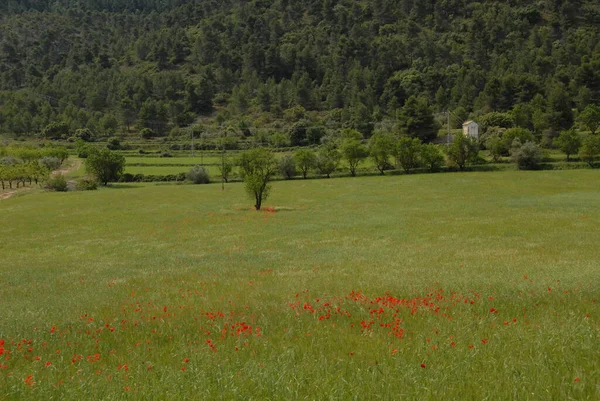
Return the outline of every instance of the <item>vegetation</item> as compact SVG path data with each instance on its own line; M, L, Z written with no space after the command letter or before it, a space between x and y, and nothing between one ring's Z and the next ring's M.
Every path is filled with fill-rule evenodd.
M63 174L52 174L47 180L45 186L48 190L52 191L61 192L66 192L68 189L68 184Z
M85 160L85 165L87 172L93 176L97 181L105 186L110 182L118 181L124 170L125 164L125 159L122 155L104 148L103 150L91 152Z
M329 127L352 127L367 137L382 125L393 125L393 130L428 142L436 137L437 120L432 116L451 109L455 125L468 117L495 115L509 118L487 120L493 126L520 127L550 138L573 125L575 114L586 116L589 105L600 105L600 53L597 45L600 34L600 5L595 0L528 0L513 2L459 0L439 2L360 0L224 2L139 0L122 2L114 0L0 1L0 38L0 132L57 139L77 137L77 129L88 128L92 138L107 138L124 131L139 134L149 129L160 138L188 127L215 133L228 124L243 137L265 128L279 144L290 133L292 146L318 143ZM219 110L215 118L198 119Z
M278 165L274 155L271 151L265 148L256 148L242 153L240 160L240 169L242 173L247 194L255 201L254 207L258 212L261 208L262 202L267 199L270 194L271 186L269 182L277 170Z
M511 149L511 158L519 170L534 170L539 168L543 155L542 151L539 148L534 142L528 141L523 144L521 144L518 139L513 142L513 146Z
M464 170L469 161L473 159L478 153L478 146L476 142L472 139L461 134L455 135L454 140L448 149L448 158L454 165L458 166L460 170Z
M189 170L187 174L187 179L195 184L208 184L210 181L210 177L208 172L206 168L199 165L195 165Z
M555 141L556 145L562 152L566 154L567 161L570 161L570 156L578 153L582 143L581 139L578 132L573 129L565 131L562 131L558 138Z
M580 149L580 158L587 163L592 167L596 167L596 162L600 155L600 136L594 135L590 135L584 140L582 145Z
M0 272L3 311L0 326L1 361L0 398L38 400L67 399L131 399L167 398L225 400L248 394L257 399L351 399L359 394L420 399L598 399L598 290L599 209L597 205L599 170L416 175L277 182L267 203L278 211L248 212L242 184L231 184L224 193L216 186L175 185L170 187L136 184L135 190L111 188L88 192L34 194L0 202L0 240L4 264Z

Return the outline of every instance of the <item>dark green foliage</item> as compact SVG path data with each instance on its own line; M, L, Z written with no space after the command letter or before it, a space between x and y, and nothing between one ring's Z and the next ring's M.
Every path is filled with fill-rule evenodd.
M96 179L97 181L105 186L110 182L118 181L125 167L125 157L107 149L103 149L99 151L94 151L89 154L85 162L86 171Z
M336 127L352 127L368 137L379 120L400 117L402 131L425 142L435 138L436 127L430 113L455 110L460 124L466 116L497 112L514 114L516 125L542 134L549 129L553 134L572 127L573 110L600 103L600 54L597 47L600 36L600 5L594 0L501 2L489 0L473 1L289 0L284 1L80 0L0 1L0 132L34 135L44 132L50 138L67 138L76 128L87 128L97 135L111 136L124 130L152 128L158 136L167 134L173 126L190 126L199 115L210 115L218 107L219 113L255 115L259 112L286 119L287 127L315 112L339 110ZM314 136L298 133L291 142L317 144ZM65 125L58 130L48 125L58 121Z
M596 134L596 132L600 126L600 106L591 104L584 109L579 116L579 119L586 128L591 131L592 134Z
M66 123L62 122L52 122L45 127L42 131L42 136L47 139L64 139L68 137L69 131L69 127Z
M477 120L480 126L481 133L487 133L488 129L492 127L511 128L514 126L514 117L507 113L493 112L481 116Z
M140 130L140 136L144 139L150 139L154 137L155 135L154 131L150 128L144 128Z
M412 96L407 101L398 114L398 122L401 133L420 140L422 142L427 142L431 141L437 137L437 133L438 127L435 121L432 111L425 98Z
M119 139L115 137L111 138L110 138L107 143L107 149L112 150L117 150L121 149L121 143Z
M90 129L86 128L82 128L84 129L77 129L75 132L75 138L87 142L93 141L94 137Z
M210 177L208 171L205 167L199 165L195 165L189 170L187 174L187 179L195 184L208 184L210 181Z
M541 149L533 141L528 141L522 144L516 139L511 150L511 158L519 170L534 170L539 168L543 155Z

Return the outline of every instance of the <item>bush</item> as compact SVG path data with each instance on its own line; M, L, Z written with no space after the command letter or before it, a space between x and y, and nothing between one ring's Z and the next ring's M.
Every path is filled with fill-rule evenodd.
M48 179L46 183L46 189L53 191L60 192L65 192L68 190L68 186L67 182L65 178L62 174L54 174L56 175L51 175Z
M581 160L589 164L592 168L596 168L596 161L600 154L600 136L596 135L588 135L583 142L579 153Z
M191 181L195 184L208 184L210 181L209 173L205 167L197 165L191 168L187 174L187 179Z
M150 139L154 137L155 135L154 131L152 129L148 128L143 128L140 132L141 137L144 139Z
M56 170L60 168L62 164L61 160L55 157L44 157L38 160L38 162L40 166L45 168L51 171Z
M521 145L519 141L515 139L515 142L511 150L511 157L513 161L517 166L518 169L523 170L534 170L539 168L543 155L542 151L539 148L534 142L529 141Z
M76 189L80 191L82 191L97 190L98 184L96 180L92 178L83 178L79 180L78 180L76 185Z
M117 150L121 149L121 144L119 139L115 137L108 139L107 148L110 150Z

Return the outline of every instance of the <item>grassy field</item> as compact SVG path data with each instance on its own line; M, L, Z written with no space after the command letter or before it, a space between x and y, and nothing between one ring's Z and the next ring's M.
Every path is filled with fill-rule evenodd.
M0 298L3 304L0 325L0 399L229 399L490 400L600 400L600 263L597 245L600 241L600 171L507 172L349 178L276 182L266 212L251 212L241 184L203 186L122 184L95 192L37 193L0 201Z

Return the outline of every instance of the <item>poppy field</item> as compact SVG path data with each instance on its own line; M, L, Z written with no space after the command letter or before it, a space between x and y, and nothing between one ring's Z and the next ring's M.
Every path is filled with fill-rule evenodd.
M441 399L488 400L598 400L600 391L600 173L591 169L574 171L508 172L324 179L275 183L265 211L252 211L241 184L192 186L184 185L119 184L95 192L35 193L0 201L0 400L84 399L405 400Z

